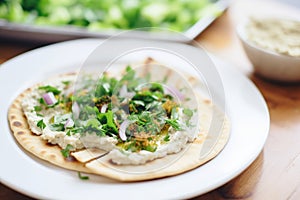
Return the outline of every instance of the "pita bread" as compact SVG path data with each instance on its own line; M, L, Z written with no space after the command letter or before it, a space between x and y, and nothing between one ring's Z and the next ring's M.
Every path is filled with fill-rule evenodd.
M70 158L64 158L61 153L61 147L49 144L38 136L31 132L28 126L26 118L23 113L21 105L22 100L26 95L32 91L32 87L21 93L12 103L8 112L8 119L13 134L19 144L27 151L44 160L61 167L72 170L100 175L121 181L139 181L160 178L180 174L193 169L207 162L219 154L226 144L229 138L230 129L229 128L229 122L222 111L218 110L209 100L201 98L198 94L197 96L200 113L199 119L201 130L194 142L188 144L187 147L178 153L169 155L146 163L142 165L117 165L111 162L109 155L104 151L96 149L86 149L71 153ZM162 80L161 77L166 76L170 77L169 81L178 84L182 84L182 82L174 76L172 76L172 70L160 70L158 74L154 72L156 78ZM151 59L146 62L147 65L155 62ZM71 74L60 76L61 77L73 75ZM147 68L152 72L151 69Z

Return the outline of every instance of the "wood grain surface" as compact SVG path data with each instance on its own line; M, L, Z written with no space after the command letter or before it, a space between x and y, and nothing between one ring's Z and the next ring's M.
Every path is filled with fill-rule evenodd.
M212 199L221 200L227 199L260 200L280 200L284 199L291 200L296 200L300 199L300 84L287 84L271 82L263 79L253 73L253 69L251 64L247 58L235 33L235 26L247 16L262 13L266 11L274 15L286 15L300 17L300 12L294 8L271 1L262 1L240 0L232 2L228 10L207 29L202 34L198 36L196 40L209 51L215 54L235 66L241 72L248 76L256 85L263 95L267 103L270 113L271 123L269 136L263 150L256 160L240 175L223 186L204 195L193 198L196 200L208 200ZM14 41L6 41L0 38L0 62L3 62L21 53L25 52L38 46L37 44L26 43L22 43ZM31 199L10 189L2 184L0 184L0 199L24 200Z

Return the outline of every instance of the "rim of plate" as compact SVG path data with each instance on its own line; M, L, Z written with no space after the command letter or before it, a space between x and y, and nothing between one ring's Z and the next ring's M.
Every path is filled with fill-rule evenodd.
M240 96L240 94L231 93L232 86L237 87L243 86L246 91L250 91L253 102L238 102L248 106L253 106L259 110L255 114L259 116L263 122L259 127L255 127L259 133L255 135L257 140L253 146L247 147L250 155L246 158L241 157L242 160L231 166L222 166L222 170L215 165L223 161L233 148L240 145L238 140L240 136L235 132L243 128L233 121L238 117L235 109L230 101L227 109L229 116L232 120L232 127L231 136L227 144L221 153L215 158L206 164L188 172L176 176L153 180L133 183L123 183L110 181L107 187L111 189L126 187L130 190L134 188L146 188L161 184L155 190L156 194L151 193L156 197L165 198L188 198L205 193L222 185L238 175L250 165L260 153L268 136L270 120L268 109L263 97L253 83L240 73L236 71L228 64L212 56L211 57L216 64L221 77L225 84L226 98L231 99L232 94ZM16 81L14 84L22 84L15 86L16 91L11 91L1 100L0 113L1 124L5 133L1 135L0 146L1 150L5 149L7 151L0 151L3 157L8 157L7 152L11 150L19 154L14 154L8 162L15 160L24 162L24 167L30 165L32 168L43 166L35 173L43 175L49 170L63 178L62 182L51 186L57 189L57 194L65 190L57 188L64 183L75 182L75 187L89 187L94 193L97 186L98 177L95 174L95 181L87 182L77 181L76 173L53 166L26 153L17 144L11 134L5 135L10 130L7 123L7 111L8 107L17 94L34 82L42 81L44 76L38 77L34 80L26 80L26 74L31 73L22 64L28 64L33 59L41 60L46 56L50 54L55 55L59 58L65 58L58 53L78 48L75 59L71 63L68 59L73 58L71 56L61 60L53 60L45 66L54 66L58 64L65 65L71 65L78 62L85 57L79 53L92 50L103 40L99 39L81 39L54 44L33 50L20 55L2 64L0 68L0 90L7 91L4 84L9 80ZM39 198L50 198L44 191L38 191L30 185L34 183L36 184L40 181L41 177L32 181L29 186L19 185L22 181L16 177L12 171L4 171L12 168L7 165L16 163L6 163L0 166L0 181L15 190L29 196ZM203 173L209 170L220 170L221 176L216 177L211 183L201 187L196 187L197 178L206 177ZM55 69L44 68L40 67L35 73L58 73L53 71ZM83 198L87 193L80 191L74 190L75 198ZM18 76L23 76L18 80L11 79L11 76L16 73L16 70L20 70ZM56 194L53 198L63 198L68 196L62 196ZM215 176L220 174L211 173L209 177L211 179ZM56 179L53 177L47 177L46 180L51 181ZM108 191L104 194L111 194L114 190ZM228 74L237 78L235 79L228 77ZM235 86L237 81L241 86ZM148 194L147 198L154 198ZM32 162L36 166L31 166ZM28 172L30 176L33 172ZM153 188L149 190L153 193ZM164 191L169 188L168 192ZM234 155L238 157L242 155ZM137 194L134 198L138 198ZM123 196L125 194L118 194Z

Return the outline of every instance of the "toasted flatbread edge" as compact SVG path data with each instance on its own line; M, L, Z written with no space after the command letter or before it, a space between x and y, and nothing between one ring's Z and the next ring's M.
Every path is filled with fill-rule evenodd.
M128 167L133 168L137 166L118 166L117 170L110 161L105 158L105 156L87 163L81 163L75 159L67 159L62 156L60 147L56 145L50 145L38 136L31 132L28 126L26 117L24 116L21 105L21 101L26 95L32 91L34 87L29 88L20 94L12 103L8 112L8 121L13 135L19 144L27 151L33 154L39 158L60 167L71 170L89 173L96 174L111 178L117 180L126 182L147 180L177 175L189 171L198 167L209 161L218 155L222 150L228 141L230 134L230 127L229 122L226 117L221 132L218 138L210 138L217 141L213 149L205 157L200 159L195 153L200 152L204 141L200 142L196 140L192 143L189 146L182 157L178 159L172 164L165 168L147 173L129 173L125 171ZM163 162L174 155L168 155L166 157L152 161L142 166L147 167L151 166L153 162ZM61 75L58 77L70 76L74 76L73 72L72 74ZM219 115L224 115L221 111Z

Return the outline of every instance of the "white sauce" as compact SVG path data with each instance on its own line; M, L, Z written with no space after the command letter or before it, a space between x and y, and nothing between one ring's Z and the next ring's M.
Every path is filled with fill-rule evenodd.
M170 140L167 144L163 144L159 146L155 152L143 151L130 153L117 149L112 150L107 156L115 163L118 164L131 164L135 165L144 164L149 161L151 161L155 159L164 157L169 154L177 153L183 149L186 145L190 136L188 135L191 135L184 131L182 132L175 132L172 136L171 134Z
M191 131L174 132L170 134L170 141L166 144L160 144L155 152L142 151L138 152L130 152L119 149L116 145L118 141L116 138L105 136L100 137L93 133L87 133L82 136L79 134L66 135L66 132L60 131L52 131L49 127L49 121L53 116L65 114L63 110L58 105L54 108L39 112L45 117L37 116L33 106L38 106L39 104L38 100L40 99L44 92L36 88L29 95L25 97L22 103L22 107L28 121L31 131L37 135L41 135L41 138L52 144L56 144L65 149L68 144L72 145L74 150L86 148L97 148L111 152L108 155L114 163L119 164L135 164L133 165L143 164L149 161L159 158L164 157L168 154L177 153L185 147L187 143L193 141L195 137L187 132ZM64 86L61 82L61 78L56 81L48 83L44 85L50 85L56 87L62 91ZM42 118L47 127L42 130L37 126L37 122L41 120ZM64 81L70 81L71 79L64 79Z

